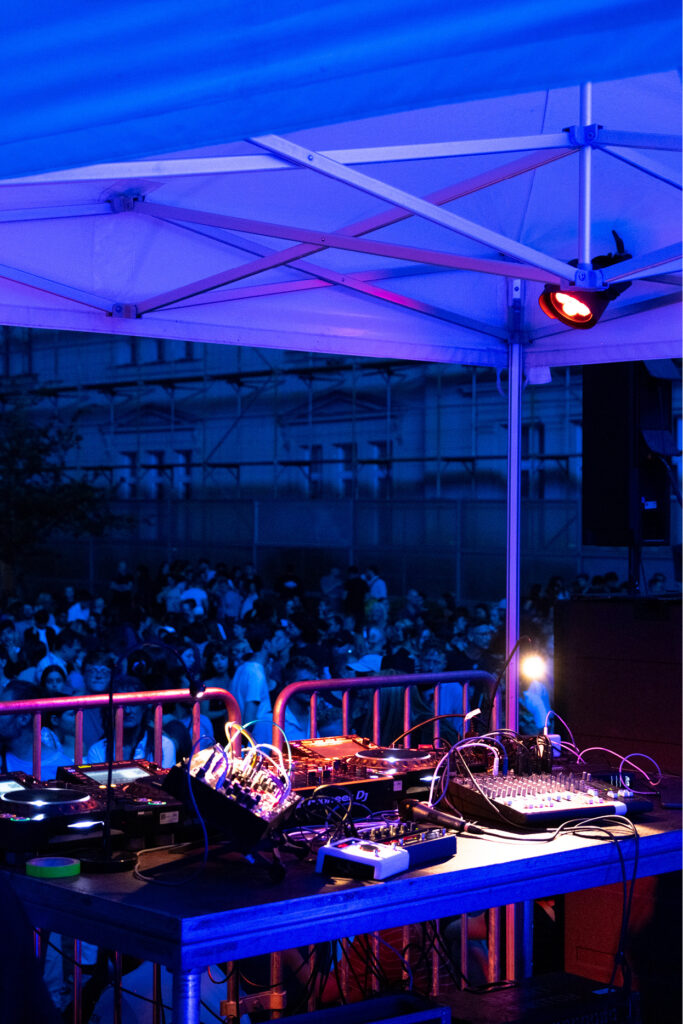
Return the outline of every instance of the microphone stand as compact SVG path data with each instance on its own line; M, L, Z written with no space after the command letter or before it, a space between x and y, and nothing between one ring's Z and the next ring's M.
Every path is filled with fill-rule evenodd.
M120 658L111 674L108 689L107 719L105 729L107 768L107 775L102 847L100 851L91 855L84 854L80 859L84 873L117 873L134 869L137 863L137 854L132 851L120 851L113 855L112 850L112 815L114 796L112 784L115 742L114 689L114 682L121 663L137 650L154 647L169 651L180 661L179 653L169 645L146 641L135 645ZM204 692L206 686L195 674L192 669L183 666L186 670L189 681L189 690L192 697L196 698Z
M112 850L112 831L113 787L112 783L115 739L114 706L113 698L117 665L111 672L108 688L107 718L105 728L107 775L102 844L101 850L91 855L80 856L83 873L98 874L110 874L124 872L134 869L137 863L137 854L132 851L120 851L113 855Z
M517 650L524 641L532 644L533 638L527 635L521 635L513 646L497 676L488 699L488 708L481 718L483 733L490 732L491 717L495 701L500 684Z

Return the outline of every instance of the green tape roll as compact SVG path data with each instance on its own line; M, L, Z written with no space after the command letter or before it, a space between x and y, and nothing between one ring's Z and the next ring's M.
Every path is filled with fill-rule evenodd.
M81 867L79 860L65 857L42 857L29 860L26 864L26 874L33 877L44 878L59 878L79 876Z

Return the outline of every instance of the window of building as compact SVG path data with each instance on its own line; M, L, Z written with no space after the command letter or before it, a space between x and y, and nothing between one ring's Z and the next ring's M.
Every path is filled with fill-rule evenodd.
M522 462L521 475L521 498L543 499L545 495L545 465L543 460L535 457L545 453L545 424L538 422L522 424L521 453Z
M392 463L393 453L393 441L382 441L370 442L371 447L374 451L374 456L377 460L373 468L374 495L379 499L390 499L393 495L393 467Z
M123 499L135 499L138 495L138 475L139 467L137 451L121 452L122 467L118 482L118 492Z
M176 454L177 458L177 463L173 468L173 486L174 492L180 499L188 499L192 497L192 450L177 450Z
M149 465L147 491L150 496L156 500L160 500L166 497L168 492L168 483L167 468L165 460L165 451L161 450L148 452L148 459Z
M314 444L309 446L302 446L307 462L304 468L306 483L306 489L307 497L312 498L318 498L322 496L323 478L323 446L320 444Z
M356 496L356 476L357 446L355 442L335 444L341 460L337 464L339 487L339 492L341 497L352 498Z

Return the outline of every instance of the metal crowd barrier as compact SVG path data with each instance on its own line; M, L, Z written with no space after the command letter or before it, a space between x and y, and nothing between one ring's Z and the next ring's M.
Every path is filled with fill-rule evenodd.
M163 705L192 702L192 719L191 736L193 744L199 740L200 700L219 700L223 702L229 720L241 725L241 712L235 697L228 691L221 688L207 688L196 698L186 689L157 690L134 693L114 693L111 702L114 708L114 760L123 760L123 717L125 705L154 705L153 722L154 731L153 760L160 765L162 760L162 733ZM0 702L0 715L30 713L33 717L33 776L41 780L41 744L42 716L44 712L54 712L76 709L74 756L73 763L77 765L83 762L83 711L95 708L106 708L111 701L107 693L94 695L80 695Z
M411 687L415 686L421 689L435 688L432 700L434 717L439 715L442 686L451 683L461 683L463 687L462 716L468 715L469 699L468 683L479 683L486 689L487 695L491 697L496 680L491 674L479 670L364 677L349 679L329 679L294 682L284 687L276 699L273 711L273 744L282 750L286 706L292 697L300 693L310 693L309 714L310 737L317 737L317 693L342 691L342 735L348 735L350 719L349 706L351 692L363 689L372 689L372 741L380 746L381 693L383 689L404 687L402 702L403 706L403 731L407 732L411 727ZM440 723L438 718L433 724L433 735L436 743L440 734ZM406 747L410 747L410 736L405 736L402 743ZM493 707L493 721L497 721L497 707Z

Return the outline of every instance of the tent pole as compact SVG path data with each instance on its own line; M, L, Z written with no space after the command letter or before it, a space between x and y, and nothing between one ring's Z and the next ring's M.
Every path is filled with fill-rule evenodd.
M509 321L510 331L508 354L508 422L507 445L507 525L506 618L506 656L510 656L519 637L520 567L521 428L522 370L522 281L514 280L510 289ZM505 695L505 727L514 730L518 728L518 654L514 653L507 672Z
M514 650L520 631L520 524L521 502L521 458L524 316L522 280L513 280L509 289L508 310L509 343L508 354L508 425L507 448L507 546L506 621L506 655L511 656L506 678L505 699L505 728L518 730L519 671L519 652ZM505 909L505 941L506 978L516 980L530 976L532 959L532 934L529 926L533 903L509 904Z
M592 183L592 146L584 140L579 153L579 267L586 269L592 269L591 256L591 205ZM592 83L588 82L581 85L580 90L580 127L586 127L592 123Z
M523 291L521 281L512 281L508 296L508 484L507 507L507 569L505 628L506 654L510 659L505 688L505 727L516 731L519 723L519 652L514 649L519 637L519 536L521 481L521 418L522 394ZM530 912L527 905L513 903L505 907L505 977L511 980L527 977L530 973L531 953L530 933L524 924Z

